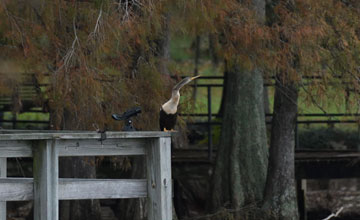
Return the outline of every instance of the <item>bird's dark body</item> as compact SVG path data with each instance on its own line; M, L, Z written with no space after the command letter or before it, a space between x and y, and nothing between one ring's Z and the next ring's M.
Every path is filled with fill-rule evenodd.
M176 123L177 117L177 113L173 114L167 114L162 108L160 111L160 121L159 119L160 125L160 130L163 132L165 127L167 131L168 130L174 129Z

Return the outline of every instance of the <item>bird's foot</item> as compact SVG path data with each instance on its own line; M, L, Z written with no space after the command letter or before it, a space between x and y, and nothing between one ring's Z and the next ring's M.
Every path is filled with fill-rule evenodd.
M165 127L163 130L165 132L172 132L176 130L173 129L167 130Z

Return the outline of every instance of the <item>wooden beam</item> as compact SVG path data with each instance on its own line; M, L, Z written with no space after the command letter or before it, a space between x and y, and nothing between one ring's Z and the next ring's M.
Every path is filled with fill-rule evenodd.
M148 194L148 220L167 220L172 219L172 201L171 166L171 141L170 137L160 137L153 140L150 146L146 148L147 152L147 166Z
M55 141L49 140L44 140L42 141L35 141L33 147L33 154L34 160L33 164L34 186L34 219L39 220L56 220L59 218L58 201L58 159L57 150L55 145Z
M57 147L59 150L59 156L103 156L126 155L145 155L145 147L148 142L146 139L138 139L130 138L128 139L107 139L102 141L96 140L57 140Z
M32 200L33 198L33 193L34 189L33 184L34 183L33 178L0 178L0 201L23 201Z
M33 133L25 132L11 132L8 130L4 131L0 131L0 140L35 140L58 139L68 140L79 139L95 139L100 140L103 135L97 132L71 131L47 132L31 132ZM105 133L107 139L111 139L118 138L116 139L137 138L149 138L166 137L170 137L172 134L172 132L145 131L127 132L119 132L109 131Z
M62 177L59 181L59 185L58 190L59 200L89 199L110 199L133 198L142 198L147 197L147 181L142 179L69 179L63 179ZM21 201L32 200L34 196L34 188L33 186L34 182L33 178L0 178L0 201Z
M122 179L118 180L112 179L60 179L59 190L59 199L63 200L84 199L109 199L132 198L142 198L147 196L147 181L138 179Z
M0 178L6 178L7 174L7 158L0 157ZM0 202L0 220L6 220L7 218L6 201L4 202ZM0 154L0 155L4 155L2 154ZM1 196L1 192L0 194Z
M0 155L6 155L7 158L18 157L32 157L32 143L29 141L21 141L14 140L10 141L0 141Z
M85 140L81 139L75 140L58 140L58 145L57 145L59 156L93 156L100 155L104 156L123 155L145 155L145 148L147 144L147 139L142 139L128 138L126 139L107 139L102 141L98 140ZM6 141L0 141L0 155L5 155L9 158L16 157L32 157L33 154L32 149L32 142L30 141L4 140Z

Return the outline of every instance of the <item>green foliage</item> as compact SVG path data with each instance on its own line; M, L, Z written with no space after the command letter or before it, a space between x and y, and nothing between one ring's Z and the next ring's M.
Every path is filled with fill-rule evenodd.
M19 62L25 71L38 73L37 78L52 83L50 88L43 96L49 98L55 128L60 128L66 112L71 112L75 118L80 117L75 128L79 129L92 128L94 123L101 127L112 125L118 128L108 116L114 112L121 112L135 105L145 106L146 112L142 115L144 123L138 125L143 129L156 129L157 119L158 106L168 98L171 86L174 82L160 72L159 65L162 61L159 52L160 43L166 29L167 17L170 17L171 49L172 61L168 62L168 66L174 75L188 75L194 71L194 53L191 49L192 42L197 35L206 38L210 35L214 36L211 47L215 48L220 60L227 60L228 67L235 64L245 70L262 67L267 77L282 73L282 80L287 80L297 83L298 87L303 88L302 101L308 105L316 102L318 107L325 108L335 100L341 106L345 95L350 109L358 105L360 85L358 68L360 60L359 23L359 4L355 1L321 0L296 0L292 6L281 0L267 8L272 15L265 25L258 16L249 1L226 0L194 1L120 1L38 1L31 2L3 1L0 5L0 47L1 53ZM201 61L199 72L205 75L209 72L221 73L225 67L221 65L214 69L208 62ZM206 91L199 91L200 95L196 107L201 112L206 112ZM8 84L1 78L0 83L2 91L12 91L12 88L5 89ZM306 76L319 76L319 80L306 80ZM215 91L215 96L220 100L221 91ZM205 58L207 47L201 49ZM215 112L219 101L213 103ZM348 96L348 90L355 91Z
M99 129L111 124L115 125L110 117L111 113L124 111L128 108L139 105L143 107L144 111L137 125L139 129L157 129L157 120L153 115L157 114L161 102L165 96L164 83L157 67L160 58L157 57L157 46L156 42L162 30L163 21L161 4L157 4L158 8L153 8L150 2L143 5L144 7L133 5L122 5L104 1L84 2L70 2L40 1L33 4L28 2L19 7L17 1L6 1L1 6L1 33L5 33L14 39L13 44L17 50L16 52L27 71L39 72L38 78L42 78L51 83L45 96L49 99L49 104L52 114L52 126L56 129L60 129L67 117L73 118L72 129L93 129L95 124ZM50 76L42 75L46 72L50 72Z

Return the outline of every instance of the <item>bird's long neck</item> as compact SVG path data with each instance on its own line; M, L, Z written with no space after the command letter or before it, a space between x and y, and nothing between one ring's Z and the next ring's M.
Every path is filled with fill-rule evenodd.
M171 99L164 104L162 105L162 109L168 114L175 114L177 111L177 107L179 103L180 98L180 94L179 91L174 91L173 90Z

